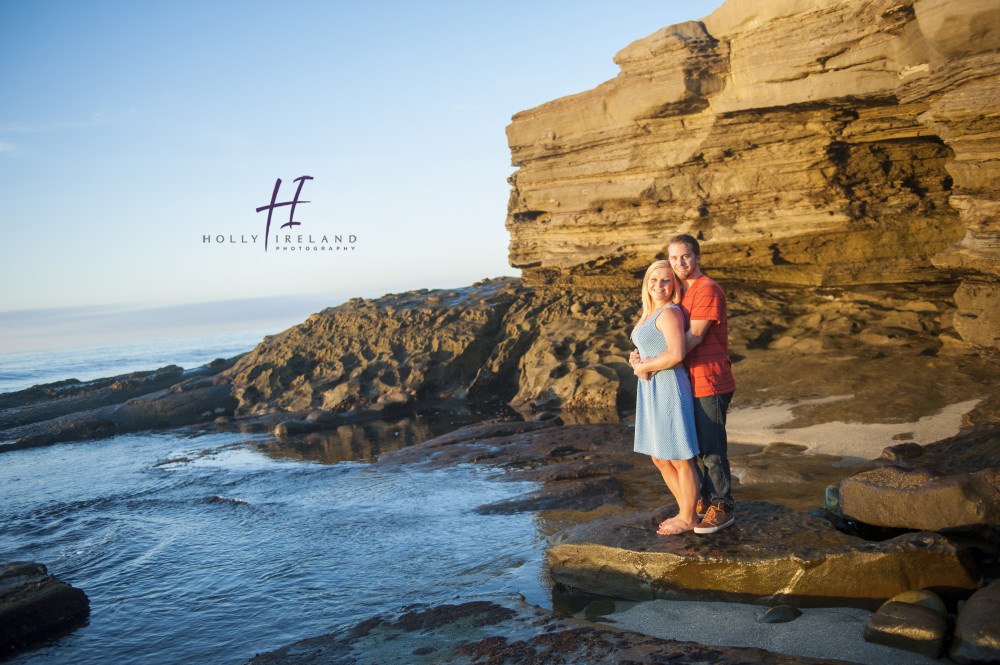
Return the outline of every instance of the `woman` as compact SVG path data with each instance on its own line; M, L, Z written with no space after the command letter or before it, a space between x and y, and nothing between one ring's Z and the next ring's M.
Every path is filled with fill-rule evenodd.
M700 522L695 511L700 486L693 458L699 453L695 431L691 385L683 366L685 331L684 314L678 305L681 296L679 283L667 261L658 261L650 265L643 279L642 294L642 315L631 336L638 349L631 354L630 362L638 379L634 451L649 455L678 503L679 511L677 515L661 523L657 531L658 535L675 535L692 530Z

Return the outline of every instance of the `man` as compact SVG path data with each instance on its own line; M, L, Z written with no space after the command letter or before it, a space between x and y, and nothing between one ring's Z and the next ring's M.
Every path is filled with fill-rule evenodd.
M671 239L668 248L668 262L683 286L681 306L691 323L685 341L686 350L685 363L691 377L695 411L695 424L700 451L697 461L701 482L701 497L698 502L697 513L705 516L693 531L700 534L714 533L734 523L734 501L731 494L731 472L727 453L726 416L735 388L735 384L728 352L728 321L725 295L719 285L700 271L700 246L693 236L682 234Z

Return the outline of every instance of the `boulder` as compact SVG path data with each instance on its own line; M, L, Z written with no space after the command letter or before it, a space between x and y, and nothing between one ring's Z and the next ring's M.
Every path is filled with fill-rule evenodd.
M953 642L949 654L952 660L962 664L977 663L1000 663L1000 604L1000 581L995 581L987 586L976 591L966 602L959 613L955 628Z
M671 537L656 536L657 524L672 514L673 508L644 511L582 524L556 535L547 554L552 578L563 585L590 592L635 600L680 597L762 603L772 605L792 602L797 605L874 607L880 601L917 586L974 589L982 582L978 569L947 539L932 532L910 533L877 543L840 533L825 520L765 502L737 502L737 524L710 536L689 533Z
M89 601L85 593L49 575L45 566L37 563L21 562L10 562L0 566L0 658L45 639L59 635L83 622L89 613Z
M909 604L922 606L932 610L943 617L946 617L948 613L946 606L942 598L935 592L925 589L918 589L904 592L896 595L889 599L885 604L893 602Z
M936 658L942 653L945 641L948 636L947 615L923 605L894 601L885 604L871 616L865 627L864 637L866 641L913 652L929 657Z
M870 525L934 531L949 528L985 527L1000 531L1000 423L991 423L967 429L955 437L922 447L919 455L908 446L905 454L900 453L899 446L889 447L883 456L884 466L856 474L843 480L839 489L840 509L844 515Z

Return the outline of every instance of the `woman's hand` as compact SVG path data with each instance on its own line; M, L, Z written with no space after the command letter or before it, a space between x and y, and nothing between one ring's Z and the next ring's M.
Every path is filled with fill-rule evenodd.
M656 374L656 371L644 371L640 367L650 359L642 360L640 352L634 348L629 357L629 363L633 368L634 374L641 379L648 381Z
M641 379L649 381L656 372L645 371L643 368L647 361L640 359L633 361L630 356L630 364L632 365L634 374Z

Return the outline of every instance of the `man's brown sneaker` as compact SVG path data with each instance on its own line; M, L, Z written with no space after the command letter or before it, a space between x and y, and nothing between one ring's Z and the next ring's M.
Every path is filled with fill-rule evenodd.
M703 499L698 499L696 506L696 512L699 519L703 519L707 513L708 509L710 505L709 502Z
M710 506L703 520L694 528L694 532L698 534L703 534L714 533L733 524L735 520L733 508L722 502Z

